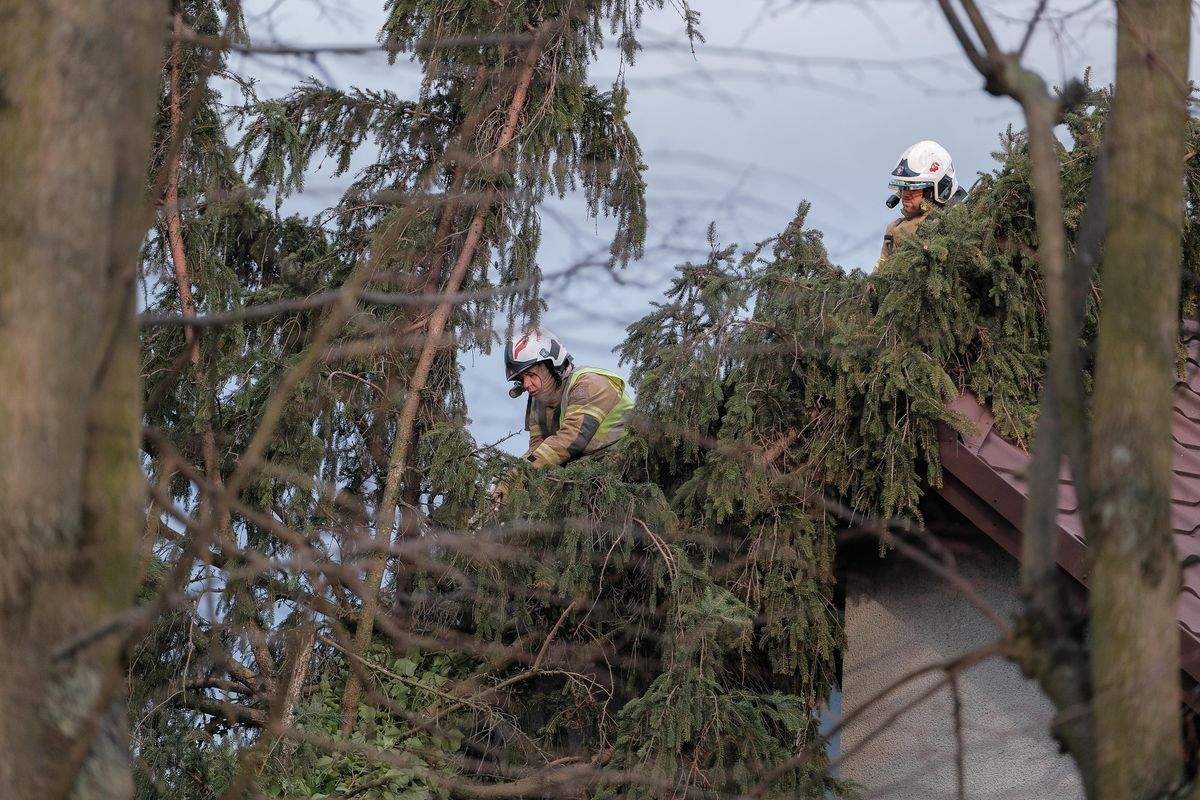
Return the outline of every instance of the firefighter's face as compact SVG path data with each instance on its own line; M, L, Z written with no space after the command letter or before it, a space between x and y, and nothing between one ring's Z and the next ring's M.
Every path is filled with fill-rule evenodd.
M924 198L924 188L916 189L902 189L901 194L902 212L906 218L910 218L920 213L920 209Z
M543 364L539 363L520 375L522 385L531 396L539 399L553 384L553 379L547 367Z

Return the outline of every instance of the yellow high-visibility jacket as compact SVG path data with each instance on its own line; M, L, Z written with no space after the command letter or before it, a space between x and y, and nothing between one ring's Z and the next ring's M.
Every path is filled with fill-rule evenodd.
M529 448L524 457L535 465L561 465L609 447L621 439L625 432L625 422L634 404L626 389L624 380L614 373L599 368L583 367L570 371L557 403L542 402L530 397L527 407L526 427L530 435Z

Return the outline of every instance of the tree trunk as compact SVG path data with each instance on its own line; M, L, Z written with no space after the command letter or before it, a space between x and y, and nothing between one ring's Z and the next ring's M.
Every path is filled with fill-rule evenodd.
M1187 63L1190 25L1188 0L1125 0L1119 1L1117 86L1110 124L1112 181L1103 260L1104 298L1098 342L1090 473L1093 508L1088 527L1090 591L1098 798L1126 799L1161 797L1182 778L1178 631L1174 612L1181 581L1168 515L1172 482L1171 395L1178 313L1183 207L1184 134L1187 122Z
M438 304L429 321L424 342L397 423L397 431L383 493L376 518L375 544L383 551L372 555L367 577L362 609L354 643L354 654L365 659L373 632L380 591L387 564L387 550L390 546L398 501L414 443L414 432L422 394L426 387L434 358L444 344L442 340L455 303L448 299ZM538 30L524 60L495 150L487 162L492 175L499 170L505 152L514 138L545 42L545 34L553 25L548 20ZM480 244L491 202L480 202L468 227L465 239L443 293L449 298L458 292ZM342 731L348 733L356 720L362 684L359 672L352 668L343 697Z
M65 642L129 606L135 592L142 497L138 445L140 418L139 359L134 302L137 252L147 224L145 181L161 58L163 6L150 0L123 2L120 15L101 0L0 0L0 219L0 469L0 709L0 797L124 797L132 793L126 732L116 692L120 652L111 639L59 660L52 655Z
M181 312L184 317L195 317L196 311L186 257L179 200L182 148L174 148L175 155L165 166L167 172L164 196L164 212L170 248L180 301ZM183 47L181 42L176 41L172 44L168 67L168 98L169 120L168 141L173 141L183 136L182 127L182 71ZM195 329L190 325L185 327L185 338L189 351L189 358L195 371L199 369L200 353ZM183 32L183 15L181 6L176 2L173 14L173 31L177 37Z

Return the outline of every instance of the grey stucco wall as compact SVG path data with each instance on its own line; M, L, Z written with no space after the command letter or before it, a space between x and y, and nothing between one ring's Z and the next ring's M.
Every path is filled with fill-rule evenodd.
M846 617L847 652L843 669L843 714L855 709L895 680L918 667L941 662L987 644L996 638L993 626L962 597L915 564L907 563L893 553L881 558L857 557L847 580ZM966 797L972 800L1072 800L1083 797L1077 771L1069 757L1059 754L1047 731L1054 709L1037 687L1008 662L994 658L964 673L960 678L965 748ZM872 708L845 729L841 737L842 775L863 785L865 798L928 798L934 800L958 798L952 694L946 687L868 740L896 712L936 683L941 674L918 680ZM981 534L954 543L960 570L990 604L1008 618L1017 607L1019 578L1016 562Z

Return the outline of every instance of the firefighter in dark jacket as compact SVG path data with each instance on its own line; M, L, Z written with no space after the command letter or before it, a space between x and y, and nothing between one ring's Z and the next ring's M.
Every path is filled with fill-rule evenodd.
M508 341L505 350L506 377L515 384L509 395L516 397L528 392L525 426L530 435L529 446L524 458L536 466L561 465L609 448L624 436L625 423L633 405L622 378L609 371L593 367L575 367L572 357L558 337L546 330L532 330Z
M903 152L891 174L889 185L893 190L886 203L890 209L900 204L902 216L888 225L885 231L880 257L880 265L889 257L900 242L914 233L934 208L941 208L961 202L966 196L966 190L959 186L950 154L943 146L931 140L923 140L912 145Z

